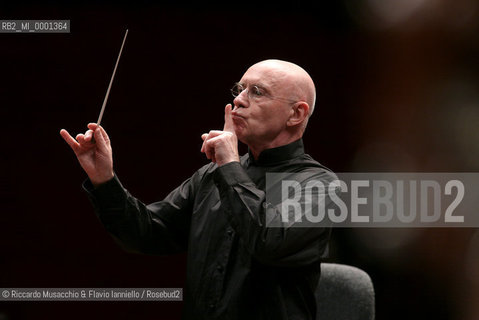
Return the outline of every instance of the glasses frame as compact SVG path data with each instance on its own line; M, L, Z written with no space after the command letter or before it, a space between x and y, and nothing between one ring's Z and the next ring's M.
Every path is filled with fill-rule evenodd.
M230 89L232 96L236 98L238 96L245 91L247 91L247 93L248 99L257 101L257 100L262 98L263 97L270 98L268 99L275 100L284 101L293 104L299 101L280 97L273 96L267 93L266 93L264 88L258 85L253 85L249 88L245 88L243 84L236 82L232 88ZM254 88L260 92L262 92L262 95L252 95L254 94L250 88ZM239 88L243 89L241 91L237 90Z

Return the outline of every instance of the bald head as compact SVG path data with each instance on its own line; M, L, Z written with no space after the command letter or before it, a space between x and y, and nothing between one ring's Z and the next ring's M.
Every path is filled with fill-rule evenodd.
M266 60L255 64L248 69L239 81L240 90L235 96L233 103L232 118L236 135L239 140L248 145L253 154L258 155L262 150L288 144L301 138L307 125L309 117L313 111L315 100L315 89L313 81L307 72L299 66L289 62L278 60Z
M271 79L276 87L280 88L283 97L297 101L303 101L307 103L309 107L309 116L313 113L315 105L316 93L314 82L308 73L301 67L293 63L281 60L269 59L257 63L250 67L249 69L260 67L270 73Z

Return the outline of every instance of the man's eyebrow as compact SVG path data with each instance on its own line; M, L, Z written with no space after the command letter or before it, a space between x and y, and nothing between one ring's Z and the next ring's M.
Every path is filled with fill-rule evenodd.
M252 88L252 86L256 86L261 89L265 91L266 93L270 93L270 89L266 86L260 83L253 82L249 84ZM245 82L238 82L236 83L242 86L245 87L247 86Z
M265 91L266 94L271 94L271 92L270 88L267 87L261 84L253 84L251 85L256 86L261 89Z

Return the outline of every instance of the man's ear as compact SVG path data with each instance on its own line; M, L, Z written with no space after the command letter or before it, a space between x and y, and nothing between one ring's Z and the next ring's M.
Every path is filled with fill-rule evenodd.
M287 122L287 126L296 126L302 123L307 120L309 113L309 106L306 102L302 101L301 101L299 102L298 102L293 105L290 117Z

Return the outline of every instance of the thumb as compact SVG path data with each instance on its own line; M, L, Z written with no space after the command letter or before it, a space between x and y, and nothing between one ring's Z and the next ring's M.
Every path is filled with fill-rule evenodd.
M225 108L225 120L224 127L223 131L228 131L234 133L235 133L233 120L232 117L232 106L231 104L227 104Z
M107 153L108 151L108 144L109 140L104 132L100 126L97 126L94 132L94 135L97 146L100 152Z
M98 126L96 123L89 123L87 126L90 130L95 131Z

